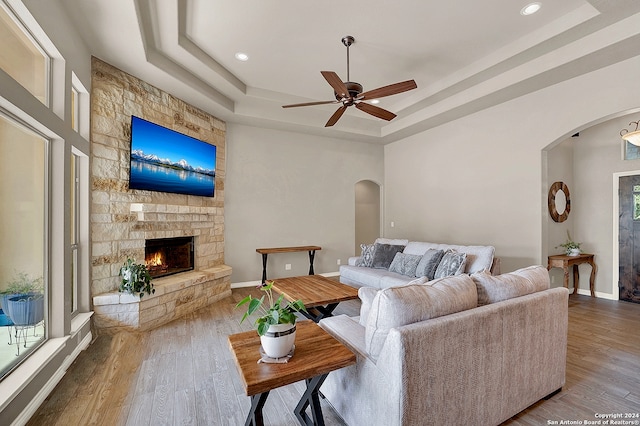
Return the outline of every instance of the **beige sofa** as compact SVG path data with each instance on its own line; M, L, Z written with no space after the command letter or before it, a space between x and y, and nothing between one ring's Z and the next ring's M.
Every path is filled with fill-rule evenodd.
M564 288L549 288L548 271L540 265L494 277L486 271L469 276L465 274L380 290L364 287L359 289L362 306L360 317L337 316L323 319L320 326L352 349L357 355L357 364L330 373L320 391L349 426L368 425L498 425L539 400L561 389L565 382L568 309L568 290Z

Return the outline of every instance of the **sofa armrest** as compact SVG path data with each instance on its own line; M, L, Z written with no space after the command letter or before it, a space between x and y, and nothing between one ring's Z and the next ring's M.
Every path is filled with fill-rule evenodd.
M348 261L348 265L353 266L355 266L357 261L357 260L361 258L361 256L357 256L353 257L349 257Z
M352 318L343 314L322 319L319 323L320 327L326 331L355 353L358 356L369 358L366 348L365 339L365 327L360 325L356 318Z

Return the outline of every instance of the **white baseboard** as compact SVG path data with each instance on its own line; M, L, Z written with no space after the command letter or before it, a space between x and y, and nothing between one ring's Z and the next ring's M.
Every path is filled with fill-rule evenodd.
M257 281L252 281L235 283L231 283L231 289L238 288L252 287L256 287L260 286L261 282L260 280L255 280ZM317 275L321 275L325 277L333 277L338 276L340 275L339 271L335 271L337 272L332 272L319 274Z

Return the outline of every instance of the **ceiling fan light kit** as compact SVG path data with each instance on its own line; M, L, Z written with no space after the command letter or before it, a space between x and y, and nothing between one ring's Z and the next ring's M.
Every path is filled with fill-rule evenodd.
M349 106L353 106L362 111L376 117L389 121L396 117L396 114L376 106L364 101L368 101L397 94L418 88L414 80L410 80L385 86L365 92L363 86L359 83L350 81L349 47L355 42L354 36L345 36L341 40L347 49L347 81L343 82L341 78L333 71L321 71L321 74L334 90L335 100L325 101L319 101L287 105L282 106L285 108L331 104L342 104L329 119L325 125L325 127L333 126L340 118Z
M640 122L640 120L636 121L633 121L629 123L630 126L635 124L635 131L630 131L627 129L623 129L619 132L623 140L637 146L640 146L640 130L638 129Z

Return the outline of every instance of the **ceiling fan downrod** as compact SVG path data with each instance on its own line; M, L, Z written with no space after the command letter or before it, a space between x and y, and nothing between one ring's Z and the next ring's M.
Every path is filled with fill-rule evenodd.
M353 36L346 36L342 38L342 42L347 48L347 82L350 81L350 69L349 52L349 46L355 42L355 40Z

